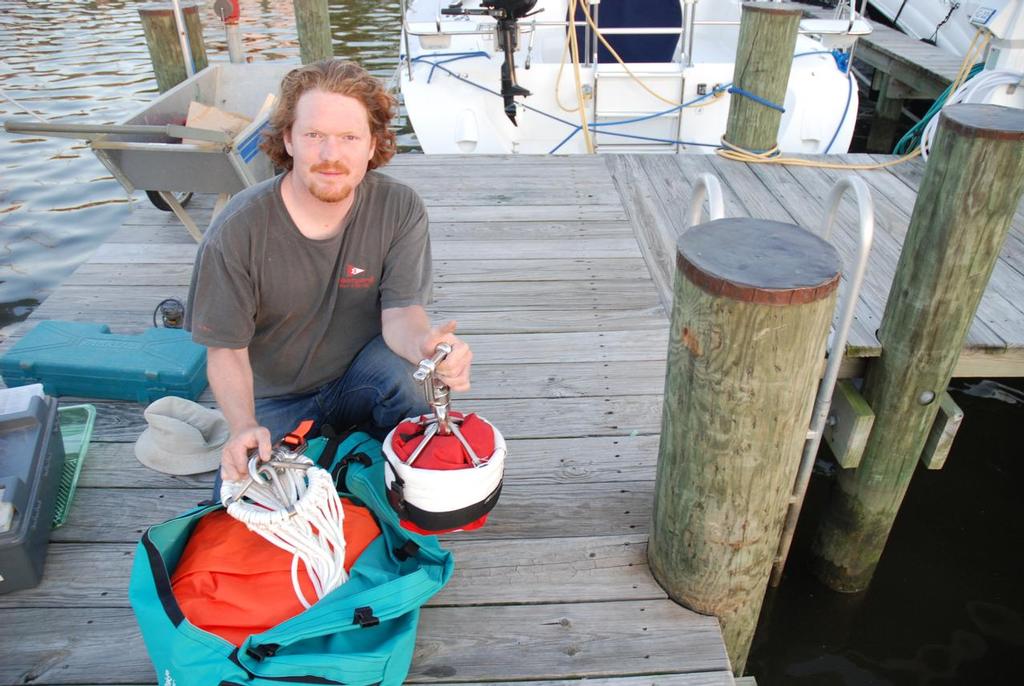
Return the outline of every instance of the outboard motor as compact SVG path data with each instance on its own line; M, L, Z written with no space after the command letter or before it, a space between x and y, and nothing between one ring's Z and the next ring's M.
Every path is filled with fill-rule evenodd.
M481 0L482 9L467 9L462 7L461 1L454 3L440 12L444 15L486 15L497 19L497 45L503 50L505 57L501 70L501 92L504 102L504 111L513 124L517 126L514 96L531 96L529 90L518 85L515 72L514 53L517 47L518 35L518 20L529 15L538 0Z

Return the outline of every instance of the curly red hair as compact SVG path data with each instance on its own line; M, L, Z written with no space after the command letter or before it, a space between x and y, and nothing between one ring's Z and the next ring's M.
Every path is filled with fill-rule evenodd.
M385 89L380 80L373 76L358 64L334 59L327 59L292 70L283 78L280 88L280 98L269 120L269 126L264 132L260 147L268 156L277 168L291 170L293 161L284 144L284 132L290 130L294 123L296 106L301 96L309 90L318 89L326 92L340 94L355 98L365 106L368 112L370 129L375 145L375 152L368 164L368 171L387 164L396 152L396 135L388 126L395 115L396 101Z

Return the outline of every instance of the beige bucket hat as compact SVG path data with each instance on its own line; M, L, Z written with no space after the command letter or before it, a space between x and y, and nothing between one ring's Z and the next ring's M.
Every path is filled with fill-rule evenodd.
M187 475L210 471L218 468L221 462L221 451L229 436L229 429L225 418L219 411L207 408L186 399L170 396L166 396L151 403L143 413L149 425L139 437L135 445L135 455L142 464L159 472L175 475Z

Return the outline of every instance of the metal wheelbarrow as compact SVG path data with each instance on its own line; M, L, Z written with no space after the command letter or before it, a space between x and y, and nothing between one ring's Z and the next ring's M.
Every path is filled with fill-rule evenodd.
M254 64L221 63L209 66L161 95L140 112L121 123L110 125L42 123L24 120L6 120L3 127L9 132L82 139L128 193L143 189L157 208L173 212L198 242L203 233L184 207L192 193L218 193L211 223L232 195L274 175L275 171L270 160L259 148L262 130L268 125L270 110L264 106L268 95L277 96L282 77L298 65L282 62L265 62ZM235 136L216 130L185 126L186 116L192 101L250 117L253 121Z

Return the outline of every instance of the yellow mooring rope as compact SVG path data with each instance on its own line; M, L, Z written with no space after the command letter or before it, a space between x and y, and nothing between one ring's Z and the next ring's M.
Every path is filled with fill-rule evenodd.
M774 164L829 169L864 170L874 170L895 166L911 160L921 155L922 151L919 146L907 154L890 161L868 164L822 162L808 159L781 156L777 144L770 150L758 153L738 147L722 138L721 142L723 147L716 150L716 154L726 159L751 164ZM982 56L991 38L988 34L979 42L983 32L980 28L976 33L964 57L957 75L949 92L953 93L967 80L971 67L978 58Z

